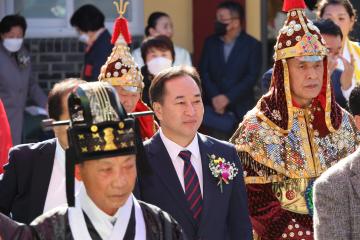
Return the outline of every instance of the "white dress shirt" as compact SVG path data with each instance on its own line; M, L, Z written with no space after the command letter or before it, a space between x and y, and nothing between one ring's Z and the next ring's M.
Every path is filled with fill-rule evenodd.
M349 102L349 98L352 91L356 86L356 81L355 74L354 72L354 76L352 79L352 84L348 89L344 90L341 88L342 93L347 102L348 100ZM351 62L351 57L350 52L349 50L347 41L345 41L343 52L343 56L347 61ZM337 64L337 68L343 71L344 71L344 66L343 62L339 57Z
M65 152L56 138L56 147L53 167L46 198L44 207L43 211L44 213L54 208L67 203L66 192L66 185L65 162ZM79 186L82 184L77 180L75 178L75 196L79 191Z
M184 161L177 155L183 150L187 150L191 152L191 157L190 161L193 166L198 177L201 191L203 196L203 175L201 157L199 147L197 133L191 143L185 148L177 144L166 137L160 127L160 136L170 157L176 172L179 180L184 192L185 192L183 168L184 168Z
M191 58L189 52L185 49L181 47L174 45L175 56L175 60L173 64L173 66L182 66L180 65L192 66L192 63ZM138 64L139 68L140 68L145 65L141 55L141 50L139 47L132 52L132 56L133 56L136 63Z
M120 235L124 236L125 235L130 218L133 205L133 198L131 193L128 199L123 206L118 209L114 216L110 216L97 207L95 203L91 200L89 196L87 195L85 187L82 187L80 191L79 196L80 205L83 210L89 218L95 229L102 239L109 239L113 231L114 227L114 223L117 221L122 221L119 223L120 229Z

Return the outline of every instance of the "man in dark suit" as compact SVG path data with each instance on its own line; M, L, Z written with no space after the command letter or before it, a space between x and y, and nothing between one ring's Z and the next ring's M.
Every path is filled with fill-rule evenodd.
M10 216L18 222L29 223L43 213L59 205L66 203L65 184L65 154L64 150L67 146L67 127L63 126L59 126L54 128L56 138L36 143L17 145L10 150L9 157L9 162L4 168L5 173L0 181L0 212ZM77 79L68 79L56 84L49 94L48 102L49 116L56 120L68 120L69 116L67 108L67 98L71 91L80 83L85 82Z
M233 145L201 134L197 132L203 117L204 109L201 97L201 86L200 79L195 69L188 67L173 67L161 72L152 82L150 89L150 97L154 111L160 122L161 129L149 140L145 142L145 148L149 163L152 169L152 174L144 174L139 176L139 187L141 200L158 206L172 215L181 225L189 239L204 239L208 240L229 239L252 239L252 229L248 213L246 194L240 162ZM229 164L228 175L221 179L214 176L215 170L211 170L210 164L215 165L219 164L219 158L223 158L220 164Z
M240 4L231 1L227 1L220 4L217 9L216 16L215 34L206 39L203 49L200 65L200 73L203 83L205 102L205 112L203 125L208 129L210 134L227 140L230 137L238 123L242 120L243 115L254 105L254 94L253 90L260 72L261 62L261 46L259 42L244 31L241 26L242 20L244 16L244 11Z
M30 226L18 224L0 213L0 237L11 240L21 239L54 240L68 240L72 239L79 240L106 240L110 239L139 240L186 240L183 231L177 222L167 213L157 207L137 200L132 193L136 181L138 157L143 142L136 140L141 138L135 130L136 126L134 118L127 115L120 103L115 89L108 83L98 82L80 84L77 89L70 94L68 101L68 108L70 115L70 126L67 132L69 141L66 156L66 171L67 175L66 183L68 206L59 207L42 215L32 222ZM73 196L73 188L74 174L84 183L77 196ZM94 111L94 106L104 106Z

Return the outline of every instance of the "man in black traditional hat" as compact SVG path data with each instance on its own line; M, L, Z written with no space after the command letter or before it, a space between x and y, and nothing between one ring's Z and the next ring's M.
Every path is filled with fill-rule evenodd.
M116 91L110 84L99 82L80 84L76 91L69 96L68 105L70 116L70 126L68 131L69 147L66 151L67 185L67 194L69 207L60 207L41 216L33 222L31 226L18 226L19 235L11 235L12 239L24 239L28 238L45 239L163 239L185 239L181 228L170 215L156 207L136 200L132 193L137 175L136 159L142 144L135 132L134 118L128 117L120 104ZM77 178L83 181L84 186L74 200L73 190L74 172ZM5 216L0 216L0 221L8 222L3 220ZM0 236L4 230L0 225Z

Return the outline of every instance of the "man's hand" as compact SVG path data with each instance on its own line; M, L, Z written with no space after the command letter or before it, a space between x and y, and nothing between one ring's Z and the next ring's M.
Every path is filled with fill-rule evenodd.
M212 98L212 102L215 112L219 113L220 114L224 114L226 108L230 101L229 101L228 97L222 94L221 94Z
M329 55L328 60L328 71L330 76L336 68L337 67L337 63L338 57L330 57Z
M350 62L346 60L343 56L339 56L339 58L343 61L344 69L340 79L341 85L342 90L346 90L350 88L352 85L352 81L354 74L354 60L355 62L353 55L351 55L351 60Z

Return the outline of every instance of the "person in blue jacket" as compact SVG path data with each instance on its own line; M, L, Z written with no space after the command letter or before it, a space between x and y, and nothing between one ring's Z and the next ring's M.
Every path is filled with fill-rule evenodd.
M237 124L241 121L244 114L254 106L254 94L253 89L257 82L257 79L260 73L261 63L261 45L257 40L246 33L242 26L244 11L239 3L231 1L226 1L218 5L216 13L215 33L206 39L203 49L200 65L200 73L203 83L205 110L203 126L207 128L209 135L222 139L228 139L233 132Z
M100 71L101 66L105 63L107 58L110 54L112 50L113 46L111 43L111 36L108 30L106 29L104 24L105 20L105 16L99 9L94 6L90 4L86 4L77 9L73 14L70 20L71 25L75 28L79 35L79 41L83 42L86 45L83 72L82 70L81 78L87 81L97 81Z

